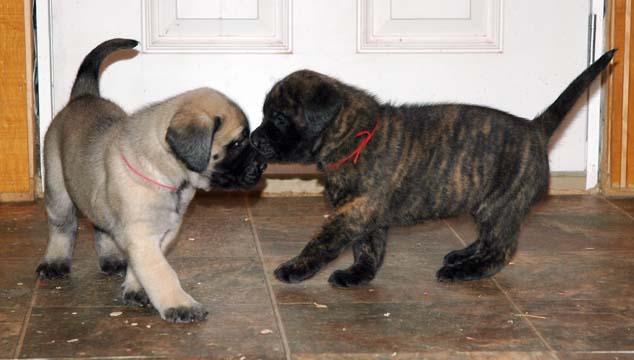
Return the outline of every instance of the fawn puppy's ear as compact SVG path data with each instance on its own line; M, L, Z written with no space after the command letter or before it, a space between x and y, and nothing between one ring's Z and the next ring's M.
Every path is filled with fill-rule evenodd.
M165 137L167 143L174 154L189 170L196 172L202 172L206 170L208 166L210 158L214 135L220 124L220 119L217 117L210 119L208 115L194 110L189 110L183 109L176 112L172 118Z

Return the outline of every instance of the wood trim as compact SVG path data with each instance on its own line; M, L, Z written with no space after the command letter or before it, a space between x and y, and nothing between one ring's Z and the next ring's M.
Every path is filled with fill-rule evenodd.
M0 106L3 110L0 114L0 131L2 138L0 145L0 201L25 201L34 199L34 177L35 167L34 148L33 89L32 79L33 59L32 20L31 16L32 0L15 1L9 0L0 0L0 56L3 60L3 65L0 69Z
M629 99L629 85L631 56L630 52L631 44L631 22L632 0L626 0L625 13L624 38L624 45L623 78L622 99ZM621 130L621 150L619 186L622 187L626 187L627 167L627 141L628 119L629 110L628 101L624 101L622 105Z
M613 0L609 2L610 8L610 47L619 49L616 54L611 67L611 76L608 83L607 110L607 116L604 134L605 151L603 156L602 175L602 191L612 194L619 191L627 192L634 189L634 101L629 101L634 95L634 0Z

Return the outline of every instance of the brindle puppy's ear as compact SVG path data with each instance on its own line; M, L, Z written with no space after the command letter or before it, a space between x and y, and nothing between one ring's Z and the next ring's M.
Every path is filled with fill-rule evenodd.
M177 158L184 163L189 170L196 172L203 172L207 168L210 158L214 135L220 124L220 120L217 116L212 120L205 114L189 110L179 110L172 118L166 134L166 141Z
M307 100L304 105L304 113L307 123L306 134L312 137L320 135L327 126L339 113L343 105L343 99L339 91L333 86L326 83L322 83L315 87L311 94L308 95Z

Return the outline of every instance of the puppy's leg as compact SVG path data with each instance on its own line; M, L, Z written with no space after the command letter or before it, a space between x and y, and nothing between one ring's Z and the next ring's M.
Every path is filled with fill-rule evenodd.
M66 190L64 184L60 166L47 165L46 200L46 207L48 219L49 236L47 247L43 261L37 267L36 272L40 277L50 279L67 277L70 272L71 266L71 259L77 234L78 224L75 207Z
M336 270L330 277L328 281L335 287L351 287L366 284L374 278L384 259L387 237L387 228L380 228L370 232L364 237L356 241L353 245L355 263L345 270Z
M517 248L517 240L522 221L528 212L531 204L537 193L536 189L529 186L519 186L502 194L496 194L482 203L474 216L479 229L478 240L464 250L475 251L472 255L452 264L447 264L437 271L437 279L441 281L474 280L494 275L502 269L512 258Z
M479 246L480 242L476 240L468 246L462 249L452 251L445 256L443 260L443 265L453 265L459 263L475 254Z
M109 276L116 275L124 276L126 272L127 262L124 255L112 238L108 233L96 226L94 226L94 234L95 246L99 259L99 264L101 272Z
M208 314L205 308L183 290L176 274L167 261L161 249L161 243L165 241L169 243L177 231L169 231L163 234L157 234L150 230L139 227L129 232L126 239L129 264L136 277L147 294L152 304L159 312L162 318L170 322L180 323L204 320ZM127 287L124 291L128 291Z
M126 277L124 283L122 284L123 292L123 304L130 306L138 306L143 307L151 304L150 300L147 294L144 290L133 271L130 267L126 272Z
M356 199L337 210L337 214L330 221L325 224L319 234L309 242L298 256L279 266L274 272L275 276L281 281L291 283L300 282L313 276L326 264L335 259L346 246L355 240L365 236L366 227L371 221L372 213L371 208L367 203L367 199Z

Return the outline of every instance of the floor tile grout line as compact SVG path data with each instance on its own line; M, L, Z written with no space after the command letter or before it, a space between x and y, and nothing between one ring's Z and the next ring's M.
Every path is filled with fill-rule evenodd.
M244 196L244 200L247 211L248 218L250 223L254 239L256 249L264 274L264 278L276 321L280 334L286 357L287 360L291 360L292 359L288 340L282 321L277 301L270 281L266 271L263 254L258 233L255 224L255 220L252 213L248 199L248 196Z
M546 348L548 351L555 352L555 351L533 324L526 316L520 317L524 320ZM523 314L522 310L512 299L508 294L494 278L490 278L494 284L502 293L512 306L519 314ZM443 221L446 225L464 246L469 246L466 242L451 225L447 221L443 219ZM559 360L558 355L554 354L555 358Z
M615 204L608 198L603 195L599 196L605 201L609 203L612 207L616 208L620 212L624 214L631 219L634 220L634 216L629 213L617 205Z
M18 359L21 354L23 348L24 342L26 335L26 331L29 324L33 308L35 307L37 293L37 289L40 283L39 275L34 285L30 303L26 313L23 320L19 338L14 354L14 358Z

